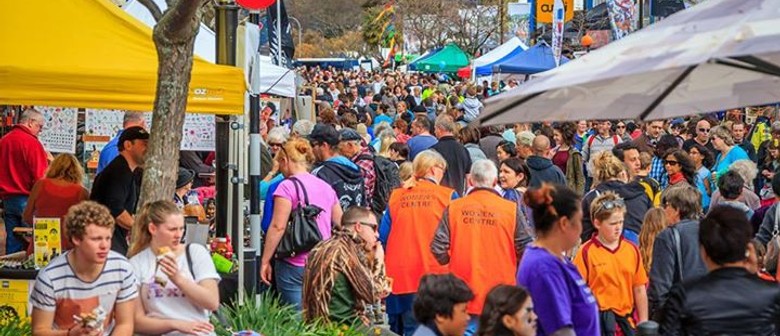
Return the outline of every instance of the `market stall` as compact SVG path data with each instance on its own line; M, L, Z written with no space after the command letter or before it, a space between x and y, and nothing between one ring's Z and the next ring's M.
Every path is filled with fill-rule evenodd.
M419 58L408 65L408 69L411 70L429 73L456 73L461 68L468 66L471 58L462 50L456 45L451 43L429 54L427 54Z
M152 110L156 92L158 60L151 29L108 1L78 0L32 0L21 2L0 1L0 32L0 44L6 46L0 56L0 104L17 105L32 105L148 111ZM189 91L188 112L227 114L244 114L245 79L240 68L212 64L195 56Z

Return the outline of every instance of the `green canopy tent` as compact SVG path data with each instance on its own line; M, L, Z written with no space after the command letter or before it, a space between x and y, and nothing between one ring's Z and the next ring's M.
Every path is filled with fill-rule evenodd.
M452 43L450 43L432 54L418 59L416 61L409 64L409 69L422 72L435 73L441 72L444 73L456 73L461 68L470 65L470 59L468 55L456 45Z

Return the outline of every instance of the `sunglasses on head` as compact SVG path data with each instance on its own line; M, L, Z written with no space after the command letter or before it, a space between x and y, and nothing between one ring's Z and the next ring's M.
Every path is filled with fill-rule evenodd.
M595 215L601 212L602 211L608 211L612 210L616 208L625 208L625 203L623 199L617 198L619 199L612 200L602 201L596 211L594 211L593 215Z

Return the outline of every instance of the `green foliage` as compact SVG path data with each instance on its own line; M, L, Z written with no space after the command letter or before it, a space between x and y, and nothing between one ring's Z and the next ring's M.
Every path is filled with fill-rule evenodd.
M382 35L384 34L383 28L389 19L389 17L385 16L378 20L375 19L383 9L382 5L377 7L365 8L362 27L363 38L366 43L370 45L381 45L385 42Z
M246 299L243 305L233 307L225 306L220 307L219 312L224 319L225 325L214 315L212 315L212 323L215 327L215 332L220 336L229 336L234 332L245 330L252 330L265 336L282 335L317 336L350 336L365 335L354 326L344 326L317 321L310 323L303 322L299 313L291 306L283 305L276 296L266 292L261 295L259 300ZM253 298L256 296L248 293L246 298Z
M31 326L29 319L24 319L14 318L12 319L7 319L0 322L0 336L9 336L32 335Z

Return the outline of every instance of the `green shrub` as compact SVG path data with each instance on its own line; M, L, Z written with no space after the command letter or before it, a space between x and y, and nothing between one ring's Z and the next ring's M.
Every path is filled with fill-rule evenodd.
M255 295L247 294L243 305L228 306L224 305L219 309L219 314L223 319L222 323L216 315L212 315L212 323L215 327L215 332L220 336L229 336L234 332L245 330L251 330L266 336L296 335L301 336L350 336L365 335L365 332L359 332L356 326L347 326L317 321L310 323L303 322L299 313L291 306L283 305L278 298L267 291L261 295L259 300L254 300Z
M7 319L0 322L0 336L11 336L32 335L31 326L29 319L22 319L14 318L12 319Z

